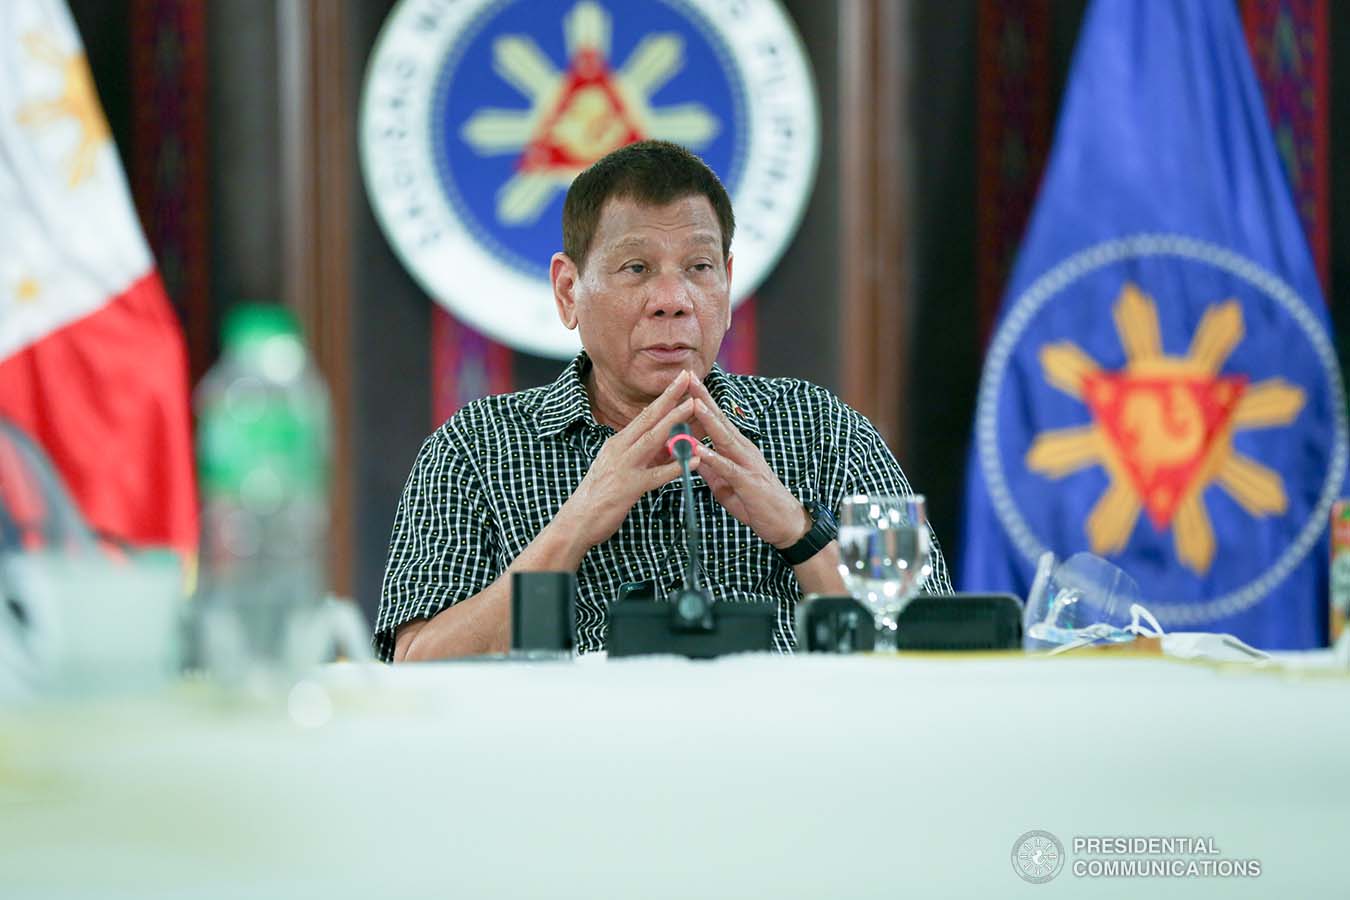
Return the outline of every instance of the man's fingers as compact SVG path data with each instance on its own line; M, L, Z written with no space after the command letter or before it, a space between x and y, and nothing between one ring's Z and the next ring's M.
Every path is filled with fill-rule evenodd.
M644 493L654 490L680 477L682 473L681 467L678 461L671 462L649 470L646 477ZM691 472L697 471L700 463L699 458L693 457L689 463Z
M723 454L701 444L695 444L695 458L701 460L704 467L715 476L728 479L733 477L739 466Z
M695 461L700 462L702 475L712 492L714 498L718 503L723 504L736 493L735 477L741 468L733 461L700 444L696 449Z
M696 399L694 403L693 414L714 442L724 453L734 447L741 436L739 430L722 416L720 409L711 400Z
M691 378L689 394L701 403L702 411L707 415L699 416L699 421L715 440L728 445L743 437L739 430L726 416L714 400L702 381L696 378Z
M683 369L659 396L637 415L621 433L628 435L635 441L653 428L653 424L669 414L671 410L678 407L687 393L691 373Z
M632 448L644 461L658 452L658 448L663 447L669 438L670 429L676 424L689 421L693 417L694 399L688 398L667 413L652 427L634 441Z
M711 410L720 415L720 411L707 388L699 378L691 378L688 390L689 394L696 399L702 400Z

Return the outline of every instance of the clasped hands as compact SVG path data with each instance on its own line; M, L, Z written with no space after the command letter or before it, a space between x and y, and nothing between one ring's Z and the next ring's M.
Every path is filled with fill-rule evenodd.
M812 522L799 500L785 487L767 463L761 451L721 411L700 379L689 371L682 371L669 386L623 429L607 440L579 486L560 511L559 518L578 530L574 535L590 548L614 535L638 498L680 476L680 463L671 459L666 444L671 428L678 423L696 423L711 439L713 448L695 442L689 469L700 472L718 503L766 542L778 548L790 547L808 531Z

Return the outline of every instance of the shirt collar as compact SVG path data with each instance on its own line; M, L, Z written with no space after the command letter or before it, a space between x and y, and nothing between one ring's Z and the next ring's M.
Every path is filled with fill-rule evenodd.
M561 433L578 420L591 425L596 425L583 379L592 364L583 350L566 366L555 381L546 388L535 415L538 436L545 437Z
M592 426L597 426L586 390L584 380L591 366L589 358L583 349L545 390L535 414L537 432L542 438L564 432L576 421ZM756 437L761 434L756 413L747 403L732 377L715 363L704 382L714 401L731 422L745 434Z

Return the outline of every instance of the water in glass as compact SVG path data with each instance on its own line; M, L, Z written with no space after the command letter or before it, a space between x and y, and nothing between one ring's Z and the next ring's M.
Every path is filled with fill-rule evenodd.
M878 651L894 650L897 616L919 588L930 570L928 562L930 541L923 496L917 495L893 497L863 495L846 498L841 505L838 523L838 541L840 549L840 571L851 593L871 609L876 620Z

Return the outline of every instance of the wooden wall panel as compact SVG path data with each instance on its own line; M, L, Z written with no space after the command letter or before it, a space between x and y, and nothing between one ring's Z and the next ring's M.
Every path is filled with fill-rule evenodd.
M330 587L338 594L351 595L353 560L352 405L351 276L351 193L353 185L355 97L351 95L347 70L346 6L326 0L285 0L277 5L280 54L281 151L282 163L283 297L296 312L332 398L334 437L332 459Z
M840 52L839 170L831 175L837 180L841 206L840 257L841 376L843 398L873 421L894 452L904 457L908 439L907 404L912 313L906 215L908 207L908 4L897 0L859 0L839 5Z

